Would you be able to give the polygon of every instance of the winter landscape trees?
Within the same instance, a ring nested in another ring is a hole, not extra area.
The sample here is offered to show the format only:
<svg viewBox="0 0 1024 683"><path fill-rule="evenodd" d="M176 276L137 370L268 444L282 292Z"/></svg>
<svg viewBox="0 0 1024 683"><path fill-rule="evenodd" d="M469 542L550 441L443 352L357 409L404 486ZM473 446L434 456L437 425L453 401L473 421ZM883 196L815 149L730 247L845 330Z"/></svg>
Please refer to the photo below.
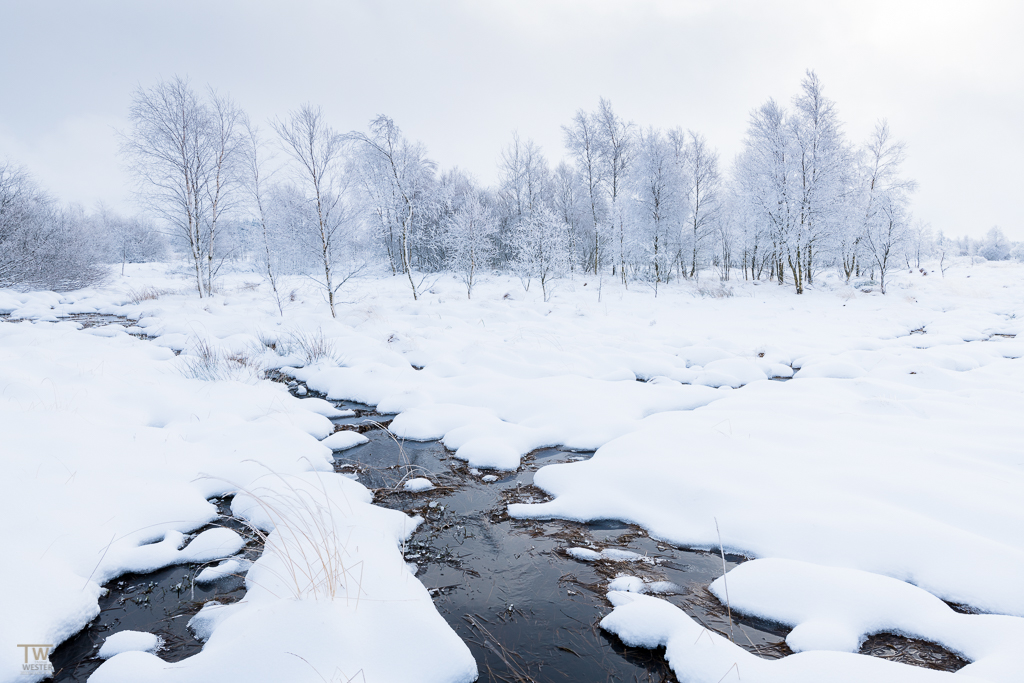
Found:
<svg viewBox="0 0 1024 683"><path fill-rule="evenodd" d="M450 271L463 280L468 297L482 274L496 270L519 276L525 289L538 280L545 300L560 277L615 275L624 286L639 282L655 291L669 281L710 276L727 281L735 269L744 279L772 280L801 294L821 273L832 270L842 281L873 282L884 292L894 268L920 268L922 257L936 256L945 270L952 258L997 260L1022 257L1024 251L994 227L983 240L951 240L914 220L910 205L916 185L901 172L908 150L882 119L866 141L848 140L839 111L816 73L808 71L789 105L772 98L751 110L740 154L725 161L701 132L678 127L664 130L626 120L602 97L593 111L579 109L562 128L565 149L549 151L515 133L496 161L498 182L487 188L459 168L440 170L422 143L409 139L389 116L375 116L365 131L337 132L321 109L310 103L271 123L272 134L265 137L228 96L209 87L201 92L180 76L134 91L121 151L135 178L143 215L121 218L101 206L93 215L63 209L33 184L27 173L9 162L0 169L0 239L4 243L0 276L7 283L91 281L89 266L102 261L120 263L161 256L166 245L186 261L200 298L215 291L218 269L226 262L264 274L280 305L279 278L289 274L314 278L333 312L339 291L351 275L378 268L407 280L413 299L419 298L426 275ZM47 249L47 268L67 275L43 277L38 255ZM60 248L71 236L94 247ZM548 153L564 157L552 169Z"/></svg>

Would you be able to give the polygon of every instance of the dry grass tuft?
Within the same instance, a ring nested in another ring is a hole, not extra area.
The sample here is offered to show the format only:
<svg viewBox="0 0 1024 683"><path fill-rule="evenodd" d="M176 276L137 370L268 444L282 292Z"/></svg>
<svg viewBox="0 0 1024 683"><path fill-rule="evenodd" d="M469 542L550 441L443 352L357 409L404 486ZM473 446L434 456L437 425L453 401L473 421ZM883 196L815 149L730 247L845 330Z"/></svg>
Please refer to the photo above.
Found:
<svg viewBox="0 0 1024 683"><path fill-rule="evenodd" d="M130 302L134 304L138 304L144 301L151 300L156 300L165 295L174 293L170 290L159 289L148 285L137 289L133 288L128 290L127 295Z"/></svg>
<svg viewBox="0 0 1024 683"><path fill-rule="evenodd" d="M222 352L205 339L197 338L194 342L190 353L181 355L184 363L183 374L188 377L205 381L221 381L225 380L252 381L262 379L265 374L265 368L257 358L241 352L227 354Z"/></svg>
<svg viewBox="0 0 1024 683"><path fill-rule="evenodd" d="M326 337L320 327L314 332L293 331L287 334L285 338L278 342L278 347L283 346L287 353L297 355L306 366L322 362L329 362L338 365L342 365L344 360L337 348L334 340Z"/></svg>

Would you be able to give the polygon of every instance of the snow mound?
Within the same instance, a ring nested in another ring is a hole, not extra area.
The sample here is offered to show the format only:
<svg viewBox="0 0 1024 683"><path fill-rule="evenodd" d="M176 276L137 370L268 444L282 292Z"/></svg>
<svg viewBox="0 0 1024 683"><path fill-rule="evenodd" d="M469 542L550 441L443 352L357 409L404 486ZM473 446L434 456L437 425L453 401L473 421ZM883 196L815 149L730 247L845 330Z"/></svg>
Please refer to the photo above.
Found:
<svg viewBox="0 0 1024 683"><path fill-rule="evenodd" d="M155 652L161 648L163 641L160 637L152 633L130 630L126 630L112 634L106 638L99 651L97 656L103 659L108 659L116 655L126 652Z"/></svg>
<svg viewBox="0 0 1024 683"><path fill-rule="evenodd" d="M598 551L592 549L579 547L571 547L566 550L566 553L577 560L586 561L592 561L603 560L619 562L634 562L638 561L650 564L655 564L656 562L653 558L630 551L613 548L608 548Z"/></svg>
<svg viewBox="0 0 1024 683"><path fill-rule="evenodd" d="M333 451L342 451L368 442L368 438L358 432L350 430L343 430L334 433L321 441L321 443L329 448Z"/></svg>
<svg viewBox="0 0 1024 683"><path fill-rule="evenodd" d="M622 591L636 593L671 594L683 593L683 589L675 583L667 581L649 581L637 576L625 575L621 575L609 582L608 590L613 591Z"/></svg>
<svg viewBox="0 0 1024 683"><path fill-rule="evenodd" d="M998 615L974 615L957 613L941 600L921 588L894 578L863 571L782 559L760 559L741 564L711 584L710 591L724 602L726 580L732 609L793 628L785 641L794 652L817 650L856 652L865 638L876 633L889 632L936 643L973 661L960 672L989 680L1010 681L1024 669L1024 618Z"/></svg>
<svg viewBox="0 0 1024 683"><path fill-rule="evenodd" d="M203 584L212 583L229 576L238 576L251 564L247 561L238 559L229 559L215 566L205 568L196 576L195 580L197 584Z"/></svg>
<svg viewBox="0 0 1024 683"><path fill-rule="evenodd" d="M405 491L414 492L420 492L430 490L434 488L434 484L427 478L414 478L406 481L403 487Z"/></svg>

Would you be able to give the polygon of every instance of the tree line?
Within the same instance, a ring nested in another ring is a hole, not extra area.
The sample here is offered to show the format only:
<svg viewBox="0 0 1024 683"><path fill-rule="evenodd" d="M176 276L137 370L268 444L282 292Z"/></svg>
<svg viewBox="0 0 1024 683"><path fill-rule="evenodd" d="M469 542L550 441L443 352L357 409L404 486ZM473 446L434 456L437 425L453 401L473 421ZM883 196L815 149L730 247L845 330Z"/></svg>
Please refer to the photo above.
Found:
<svg viewBox="0 0 1024 683"><path fill-rule="evenodd" d="M78 286L96 280L100 261L120 263L161 257L166 240L186 260L198 296L210 296L224 263L245 263L263 274L281 308L280 277L299 273L315 279L334 314L340 287L358 273L380 268L407 281L412 297L419 298L426 276L446 271L459 277L469 298L481 274L497 270L517 275L527 290L536 283L546 301L557 279L584 275L652 288L680 279L771 280L801 292L829 269L844 279L876 278L883 293L893 268L919 268L924 257L1019 258L1024 256L996 227L982 240L949 240L912 218L910 201L917 184L902 172L907 150L882 119L866 141L848 141L837 108L815 73L809 70L788 107L771 98L751 112L741 152L727 168L703 134L678 127L664 130L624 120L604 98L593 111L579 110L562 128L565 158L553 167L537 144L514 133L499 156L497 184L487 188L461 168L440 169L421 143L408 139L389 116L377 116L364 131L340 132L330 125L321 109L308 103L260 128L228 97L212 88L200 92L178 77L133 92L128 129L121 134L121 152L130 169L147 219L118 217L103 209L88 217L80 209L60 208L13 165L0 166L0 241L4 246L0 284L19 282L52 288ZM69 273L64 283L52 273Z"/></svg>

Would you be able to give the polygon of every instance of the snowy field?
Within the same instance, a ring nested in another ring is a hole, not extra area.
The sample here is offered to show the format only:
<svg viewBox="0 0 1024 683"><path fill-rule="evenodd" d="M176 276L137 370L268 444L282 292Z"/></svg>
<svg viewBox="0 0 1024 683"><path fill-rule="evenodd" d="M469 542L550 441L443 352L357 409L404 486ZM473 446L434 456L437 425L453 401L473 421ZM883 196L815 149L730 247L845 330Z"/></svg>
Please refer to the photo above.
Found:
<svg viewBox="0 0 1024 683"><path fill-rule="evenodd" d="M132 266L103 289L64 294L0 292L0 431L3 435L0 512L3 516L0 681L39 679L20 670L30 652L15 644L59 644L95 618L101 585L119 575L184 562L217 562L238 552L242 538L222 527L191 535L218 515L209 498L237 491L231 511L267 533L266 552L248 571L246 600L201 611L194 624L207 641L202 653L171 666L162 661L153 638L131 632L112 640L92 681L472 681L477 665L402 559L401 545L421 520L371 505L368 489L332 471L329 417L337 410L326 401L293 398L283 384L256 379L264 369L285 367L312 390L396 414L390 430L404 439L439 440L476 469L515 469L525 453L555 445L598 452L591 460L547 466L534 479L554 500L509 508L513 517L626 520L675 545L729 550L753 558L711 586L736 611L792 627L787 643L796 654L777 661L759 660L656 596L610 590L611 612L601 624L631 646L663 647L680 681L1020 681L1024 667L1024 371L1024 312L1024 267L1007 262L898 275L885 296L826 280L801 297L772 283L684 283L652 289L585 278L559 281L550 303L515 280L496 276L478 286L471 302L458 282L441 277L415 302L402 278L352 280L335 321L314 289L296 279L282 318L254 274L228 274L217 297L201 300L164 265ZM953 675L856 654L862 639L882 631L935 642L973 662ZM78 312L126 316L135 324L90 327L59 319Z"/></svg>

